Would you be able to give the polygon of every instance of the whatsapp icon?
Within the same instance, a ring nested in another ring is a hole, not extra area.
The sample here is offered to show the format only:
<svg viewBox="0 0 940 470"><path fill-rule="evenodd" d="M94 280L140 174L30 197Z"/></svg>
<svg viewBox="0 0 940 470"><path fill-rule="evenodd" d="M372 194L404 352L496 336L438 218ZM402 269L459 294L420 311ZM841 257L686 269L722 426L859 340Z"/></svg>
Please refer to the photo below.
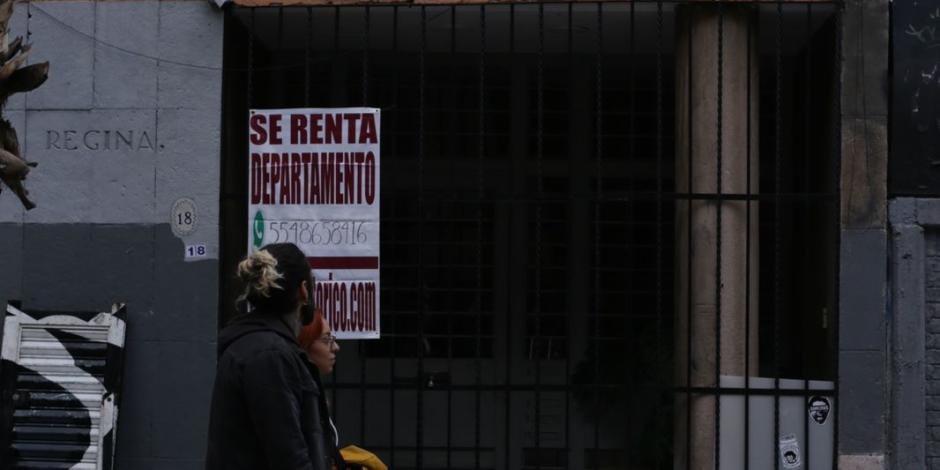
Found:
<svg viewBox="0 0 940 470"><path fill-rule="evenodd" d="M260 248L263 244L265 228L265 221L261 210L258 210L254 218L253 223L252 229L253 239L253 243L255 248Z"/></svg>

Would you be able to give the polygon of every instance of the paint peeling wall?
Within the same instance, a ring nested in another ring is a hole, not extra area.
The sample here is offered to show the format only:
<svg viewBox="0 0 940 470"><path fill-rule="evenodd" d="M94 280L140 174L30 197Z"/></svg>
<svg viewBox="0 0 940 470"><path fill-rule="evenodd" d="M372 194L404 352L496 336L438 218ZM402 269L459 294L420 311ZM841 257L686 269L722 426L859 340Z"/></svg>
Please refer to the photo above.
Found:
<svg viewBox="0 0 940 470"><path fill-rule="evenodd" d="M29 36L34 45L31 62L51 61L50 80L36 91L14 97L4 112L18 130L26 158L40 163L25 182L39 208L25 213L9 191L0 194L0 279L0 300L19 299L27 309L98 311L119 300L128 304L128 328L125 385L117 444L117 468L148 469L202 469L208 407L215 363L218 281L218 213L221 100L222 13L205 1L124 1L120 2L48 1L17 4L11 33ZM196 204L195 229L183 238L175 235L169 222L175 200L188 197ZM184 247L190 244L205 244L207 256L190 262L184 261Z"/></svg>

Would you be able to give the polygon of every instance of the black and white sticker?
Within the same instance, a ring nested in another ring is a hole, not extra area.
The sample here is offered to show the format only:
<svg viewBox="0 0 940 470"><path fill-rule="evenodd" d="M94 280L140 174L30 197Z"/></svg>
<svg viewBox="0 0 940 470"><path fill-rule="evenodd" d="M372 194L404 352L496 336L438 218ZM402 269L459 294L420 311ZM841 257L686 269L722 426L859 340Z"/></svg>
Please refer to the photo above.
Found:
<svg viewBox="0 0 940 470"><path fill-rule="evenodd" d="M794 469L801 468L802 463L799 445L796 436L791 434L791 435L782 436L779 443L780 457L783 468L788 469Z"/></svg>
<svg viewBox="0 0 940 470"><path fill-rule="evenodd" d="M831 406L829 401L827 398L820 396L812 396L809 400L807 406L809 415L815 422L821 425L826 423L831 410Z"/></svg>

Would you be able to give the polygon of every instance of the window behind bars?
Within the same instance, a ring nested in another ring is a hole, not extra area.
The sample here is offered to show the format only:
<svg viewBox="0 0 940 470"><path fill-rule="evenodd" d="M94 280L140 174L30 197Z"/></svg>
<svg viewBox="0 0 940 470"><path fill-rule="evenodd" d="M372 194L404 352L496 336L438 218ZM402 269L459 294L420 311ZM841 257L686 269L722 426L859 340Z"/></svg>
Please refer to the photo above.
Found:
<svg viewBox="0 0 940 470"><path fill-rule="evenodd" d="M825 397L834 423L838 232L839 12L827 3L684 4L678 1L437 6L343 6L240 8L227 13L225 47L221 319L233 310L235 262L245 253L247 110L254 108L371 106L382 108L382 339L345 343L329 386L341 439L374 450L395 469L589 469L748 468L789 468L784 455L790 432L795 433L803 468L834 468L834 439L821 435L808 408Z"/></svg>

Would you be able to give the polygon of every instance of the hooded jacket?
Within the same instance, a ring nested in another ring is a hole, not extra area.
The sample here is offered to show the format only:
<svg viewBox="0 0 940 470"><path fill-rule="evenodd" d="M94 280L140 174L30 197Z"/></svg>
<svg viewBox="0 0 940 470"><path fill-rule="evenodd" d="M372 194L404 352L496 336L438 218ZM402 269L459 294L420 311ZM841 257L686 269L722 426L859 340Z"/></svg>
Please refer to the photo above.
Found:
<svg viewBox="0 0 940 470"><path fill-rule="evenodd" d="M327 422L328 415L315 372L285 321L277 315L253 313L239 318L220 332L218 350L219 358L211 406L206 464L206 470L331 470L335 446Z"/></svg>

